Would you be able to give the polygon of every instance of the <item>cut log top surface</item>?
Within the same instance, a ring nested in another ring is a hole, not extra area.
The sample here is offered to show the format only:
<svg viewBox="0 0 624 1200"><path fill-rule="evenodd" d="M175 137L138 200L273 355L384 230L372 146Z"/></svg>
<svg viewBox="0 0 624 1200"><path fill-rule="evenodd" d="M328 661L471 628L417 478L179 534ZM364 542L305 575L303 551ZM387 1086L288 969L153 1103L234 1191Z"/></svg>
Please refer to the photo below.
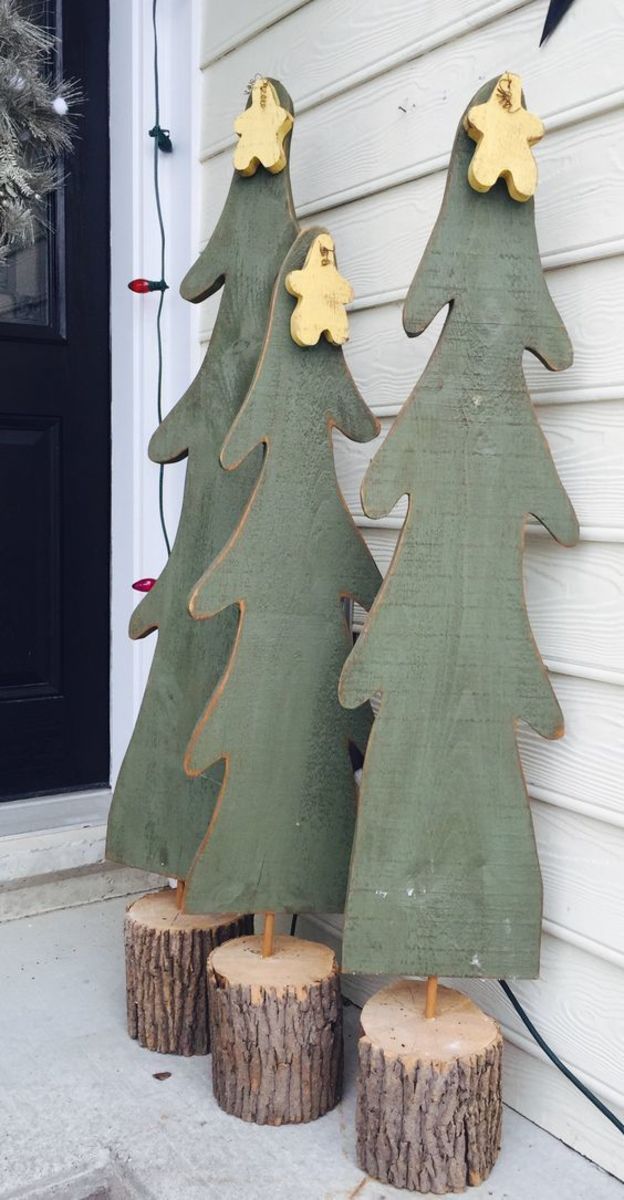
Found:
<svg viewBox="0 0 624 1200"><path fill-rule="evenodd" d="M215 973L222 977L231 986L251 987L253 993L260 991L273 991L281 996L286 991L302 994L337 972L337 964L332 950L326 946L289 936L277 936L274 940L274 952L270 957L262 958L262 938L258 936L247 936L225 943L214 950L210 957L210 964Z"/></svg>
<svg viewBox="0 0 624 1200"><path fill-rule="evenodd" d="M452 989L439 986L437 998L437 1016L432 1019L425 1019L425 993L426 985L424 981L400 980L383 989L369 1000L362 1011L361 1022L363 1032L373 1045L380 1047L386 1056L395 1055L403 1060L413 1059L423 1062L438 1062L443 1063L481 1053L500 1038L500 1034L495 1021L480 1010L470 998Z"/></svg>
<svg viewBox="0 0 624 1200"><path fill-rule="evenodd" d="M212 929L218 926L225 926L239 919L241 914L231 913L185 914L178 909L175 890L171 888L145 895L129 906L127 917L138 924L157 930L173 929L177 931L195 931L203 929Z"/></svg>

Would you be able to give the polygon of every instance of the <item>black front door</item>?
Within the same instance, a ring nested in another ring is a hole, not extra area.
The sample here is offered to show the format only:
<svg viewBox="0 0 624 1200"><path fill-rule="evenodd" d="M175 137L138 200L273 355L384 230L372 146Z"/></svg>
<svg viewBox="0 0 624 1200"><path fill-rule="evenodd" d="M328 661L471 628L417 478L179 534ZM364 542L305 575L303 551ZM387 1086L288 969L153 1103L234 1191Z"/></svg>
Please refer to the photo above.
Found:
<svg viewBox="0 0 624 1200"><path fill-rule="evenodd" d="M0 799L95 786L109 781L110 370L109 366L108 33L108 3L79 0L39 0L23 7L37 12L58 34L63 76L78 80L83 95L76 130L76 151L66 164L64 188L51 205L49 228L31 248L12 254L0 270Z"/></svg>

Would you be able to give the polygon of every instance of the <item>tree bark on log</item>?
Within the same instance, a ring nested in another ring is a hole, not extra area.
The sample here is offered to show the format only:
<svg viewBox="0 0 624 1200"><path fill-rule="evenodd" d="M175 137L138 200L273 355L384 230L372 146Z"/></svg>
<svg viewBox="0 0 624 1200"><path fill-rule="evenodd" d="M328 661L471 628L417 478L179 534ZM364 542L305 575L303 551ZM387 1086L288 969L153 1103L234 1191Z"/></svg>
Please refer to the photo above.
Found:
<svg viewBox="0 0 624 1200"><path fill-rule="evenodd" d="M209 956L208 979L213 1088L215 1097L221 1109L252 1123L273 1125L308 1122L321 1116L335 1106L341 1096L343 1048L340 979L335 957L330 948L293 937L277 936L272 956L263 959L260 937L243 937L220 947Z"/></svg>
<svg viewBox="0 0 624 1200"><path fill-rule="evenodd" d="M230 913L199 915L182 913L177 907L175 890L168 888L160 892L149 894L132 903L126 911L124 926L128 1033L142 1046L154 1051L188 1056L208 1054L209 1050L209 1031L206 968L208 956L215 947L230 938L235 938L253 929L253 917Z"/></svg>
<svg viewBox="0 0 624 1200"><path fill-rule="evenodd" d="M362 1011L356 1124L358 1165L369 1175L381 1182L418 1192L441 1194L464 1191L467 1186L478 1186L488 1177L500 1150L502 1038L498 1026L467 997L451 989L439 988L437 1016L425 1019L425 984L401 979L369 1000Z"/></svg>

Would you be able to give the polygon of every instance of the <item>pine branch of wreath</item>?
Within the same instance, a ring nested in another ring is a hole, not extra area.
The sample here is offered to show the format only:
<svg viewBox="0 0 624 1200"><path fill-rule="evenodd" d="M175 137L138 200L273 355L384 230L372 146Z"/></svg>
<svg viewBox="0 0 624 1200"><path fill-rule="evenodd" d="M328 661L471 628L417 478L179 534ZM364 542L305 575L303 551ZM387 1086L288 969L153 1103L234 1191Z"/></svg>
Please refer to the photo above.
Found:
<svg viewBox="0 0 624 1200"><path fill-rule="evenodd" d="M47 224L46 200L62 183L62 157L72 149L73 121L69 110L81 97L75 82L56 80L52 67L55 38L41 26L23 16L14 0L0 0L0 262L12 250L32 243L39 229Z"/></svg>

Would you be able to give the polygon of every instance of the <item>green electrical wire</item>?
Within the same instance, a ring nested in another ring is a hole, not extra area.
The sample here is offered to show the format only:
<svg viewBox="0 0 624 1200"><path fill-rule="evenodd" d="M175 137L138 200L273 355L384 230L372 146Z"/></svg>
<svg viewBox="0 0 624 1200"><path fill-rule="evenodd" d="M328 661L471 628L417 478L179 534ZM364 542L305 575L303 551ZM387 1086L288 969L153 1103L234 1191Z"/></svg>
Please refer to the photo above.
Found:
<svg viewBox="0 0 624 1200"><path fill-rule="evenodd" d="M166 249L166 235L161 204L159 174L159 155L161 151L170 152L171 146L167 131L161 130L160 123L160 108L157 17L157 0L153 0L152 11L152 19L154 46L153 70L154 74L155 119L153 128L150 133L154 140L153 178L156 209L160 234L160 274L161 286L156 318L157 358L157 406L158 422L162 424L163 345L162 338L162 312L167 285L165 281ZM164 463L159 465L159 519L168 556L171 552L171 547L164 510Z"/></svg>
<svg viewBox="0 0 624 1200"><path fill-rule="evenodd" d="M566 1077L605 1118L611 1122L620 1133L624 1135L624 1124L607 1105L594 1094L556 1054L541 1035L531 1020L515 994L505 980L499 978L498 983L527 1029L539 1047L556 1068ZM291 936L295 936L298 914L292 914L290 932Z"/></svg>
<svg viewBox="0 0 624 1200"><path fill-rule="evenodd" d="M566 1065L552 1049L538 1031L514 993L505 980L499 979L499 984L525 1026L537 1044L552 1063L586 1098L592 1104L611 1122L620 1133L624 1135L624 1124Z"/></svg>

